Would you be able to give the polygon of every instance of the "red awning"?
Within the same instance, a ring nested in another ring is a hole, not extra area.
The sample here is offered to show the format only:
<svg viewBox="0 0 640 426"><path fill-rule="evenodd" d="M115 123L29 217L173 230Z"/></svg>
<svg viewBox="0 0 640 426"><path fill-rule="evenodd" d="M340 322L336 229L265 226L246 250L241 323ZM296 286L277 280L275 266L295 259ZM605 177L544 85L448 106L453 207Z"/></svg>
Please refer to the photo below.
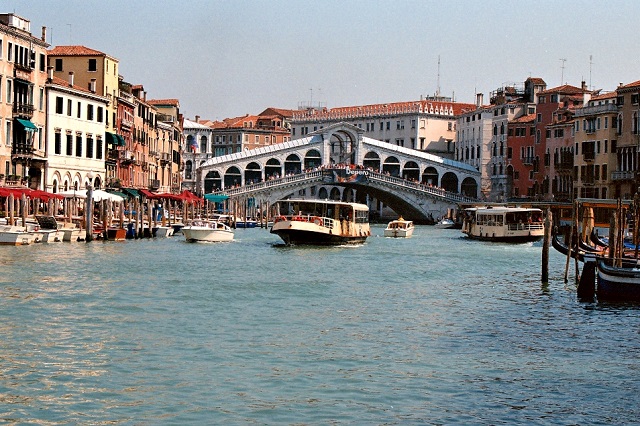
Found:
<svg viewBox="0 0 640 426"><path fill-rule="evenodd" d="M139 194L140 193L147 198L151 199L155 199L158 198L158 194L155 194L146 189L138 189Z"/></svg>

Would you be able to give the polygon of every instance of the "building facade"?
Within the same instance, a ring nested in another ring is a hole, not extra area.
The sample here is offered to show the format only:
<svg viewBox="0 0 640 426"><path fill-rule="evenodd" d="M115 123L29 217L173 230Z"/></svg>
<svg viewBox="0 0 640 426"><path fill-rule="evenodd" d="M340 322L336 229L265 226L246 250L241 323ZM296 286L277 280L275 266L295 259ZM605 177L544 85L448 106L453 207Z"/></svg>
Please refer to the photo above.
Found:
<svg viewBox="0 0 640 426"><path fill-rule="evenodd" d="M617 95L616 102L618 110L615 126L617 139L611 142L611 148L616 152L617 166L612 176L615 187L615 197L632 198L638 191L640 183L640 80L632 83L619 86L616 91Z"/></svg>
<svg viewBox="0 0 640 426"><path fill-rule="evenodd" d="M73 84L73 73L67 81L54 77L50 79L46 86L48 102L47 107L46 152L47 164L45 176L45 191L54 192L85 189L89 184L98 189L104 186L106 173L105 166L106 149L105 142L106 115L108 99Z"/></svg>
<svg viewBox="0 0 640 426"><path fill-rule="evenodd" d="M47 79L46 48L46 30L43 26L41 39L31 35L30 21L14 14L0 14L0 174L4 182L23 183L32 188L43 188L46 160L45 146L46 100L45 87Z"/></svg>
<svg viewBox="0 0 640 426"><path fill-rule="evenodd" d="M463 113L475 110L477 105L453 102L450 98L440 97L431 97L419 101L401 102L371 105L316 109L311 108L297 112L293 115L291 137L295 139L303 137L309 133L340 122L345 122L356 126L363 130L365 136L399 146L422 151L447 158L453 159L455 154L456 120Z"/></svg>

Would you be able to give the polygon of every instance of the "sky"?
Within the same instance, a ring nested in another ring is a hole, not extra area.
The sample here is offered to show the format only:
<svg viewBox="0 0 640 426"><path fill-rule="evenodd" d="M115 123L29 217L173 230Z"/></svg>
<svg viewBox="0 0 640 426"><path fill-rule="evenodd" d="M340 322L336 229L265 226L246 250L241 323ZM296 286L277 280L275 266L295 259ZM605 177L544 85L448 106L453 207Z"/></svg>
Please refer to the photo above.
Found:
<svg viewBox="0 0 640 426"><path fill-rule="evenodd" d="M215 120L258 113L269 107L296 109L304 105L334 107L410 101L439 93L460 102L475 103L476 93L483 93L486 104L490 93L507 84L521 84L529 77L542 77L550 88L567 83L578 87L584 80L589 88L612 92L619 84L640 80L640 0L515 1L399 0L384 1L370 0L245 0L151 0L2 0L2 12L15 13L31 21L31 33L40 38L42 25L47 27L47 42L53 45L83 45L117 58L124 81L145 86L148 99L178 98L184 117Z"/></svg>

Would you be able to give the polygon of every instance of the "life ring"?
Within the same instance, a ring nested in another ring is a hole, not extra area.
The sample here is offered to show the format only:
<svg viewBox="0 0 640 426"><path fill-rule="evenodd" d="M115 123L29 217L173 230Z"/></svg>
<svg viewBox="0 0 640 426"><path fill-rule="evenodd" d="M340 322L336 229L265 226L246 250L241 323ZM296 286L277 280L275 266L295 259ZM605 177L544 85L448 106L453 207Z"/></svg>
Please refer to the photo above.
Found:
<svg viewBox="0 0 640 426"><path fill-rule="evenodd" d="M320 226L322 223L322 219L318 217L314 217L313 220L312 220L314 224Z"/></svg>

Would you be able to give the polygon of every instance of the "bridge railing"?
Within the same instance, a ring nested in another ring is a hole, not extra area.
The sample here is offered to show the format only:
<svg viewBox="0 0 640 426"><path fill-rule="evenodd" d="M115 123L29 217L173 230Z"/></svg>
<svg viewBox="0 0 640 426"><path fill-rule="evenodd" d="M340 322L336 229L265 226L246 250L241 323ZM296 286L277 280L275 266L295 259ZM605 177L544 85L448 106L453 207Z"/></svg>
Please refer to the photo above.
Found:
<svg viewBox="0 0 640 426"><path fill-rule="evenodd" d="M304 172L300 174L293 175L272 179L266 181L243 186L215 191L214 194L225 194L230 196L244 194L244 193L257 191L275 187L279 187L288 183L295 183L315 179L313 178L321 179L322 175L322 170L317 170L319 171Z"/></svg>
<svg viewBox="0 0 640 426"><path fill-rule="evenodd" d="M344 167L324 167L321 169L269 180L243 186L216 191L215 194L225 194L231 196L238 195L263 190L270 188L276 188L289 183L295 183L313 180L321 180L325 171L330 170L344 170ZM377 181L389 183L394 185L427 193L437 197L446 199L453 202L466 202L468 203L477 201L476 199L455 193L447 191L441 188L428 186L418 182L409 181L401 178L388 175L370 170L366 170L368 179Z"/></svg>
<svg viewBox="0 0 640 426"><path fill-rule="evenodd" d="M473 202L477 201L476 199L455 193L446 191L442 188L434 187L417 182L409 181L401 178L383 174L378 172L369 171L368 178L386 182L399 186L425 192L438 197L442 197L457 202Z"/></svg>

